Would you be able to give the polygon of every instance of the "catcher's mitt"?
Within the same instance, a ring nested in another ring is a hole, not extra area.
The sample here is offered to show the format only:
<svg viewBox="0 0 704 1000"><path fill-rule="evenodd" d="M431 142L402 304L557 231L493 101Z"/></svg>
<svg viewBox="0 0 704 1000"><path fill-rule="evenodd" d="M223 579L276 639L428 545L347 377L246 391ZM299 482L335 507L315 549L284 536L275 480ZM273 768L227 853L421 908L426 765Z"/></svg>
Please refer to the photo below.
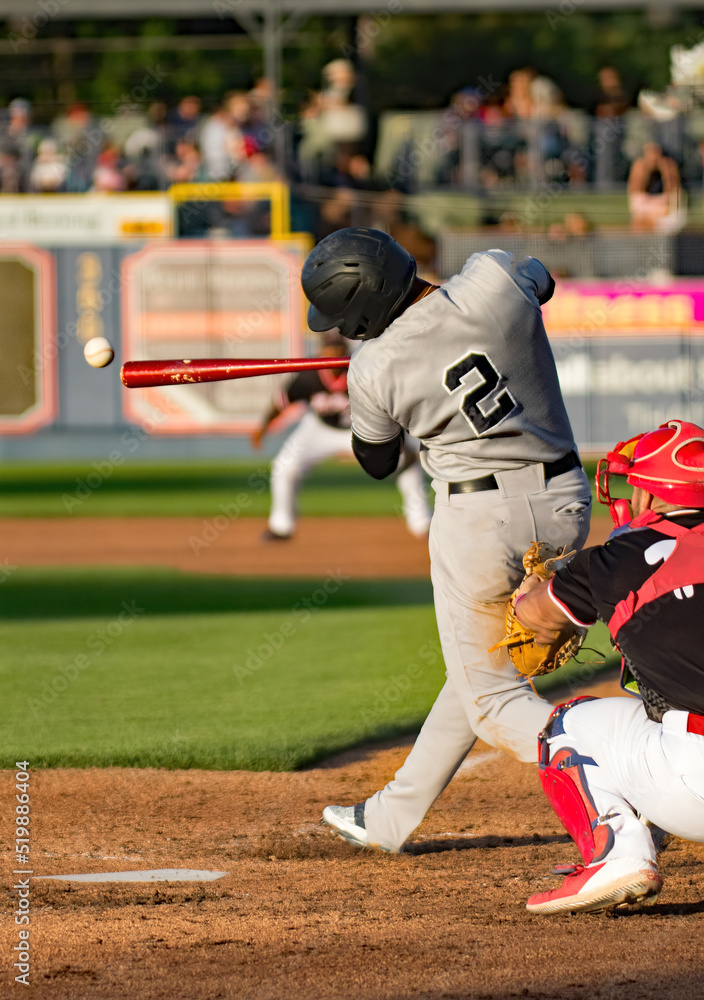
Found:
<svg viewBox="0 0 704 1000"><path fill-rule="evenodd" d="M522 626L515 613L515 605L518 594L516 589L507 603L505 616L506 638L491 647L490 652L502 647L507 647L508 654L514 666L519 673L528 677L532 677L548 673L563 665L575 656L583 644L587 630L576 626L570 626L549 645L535 643L535 632ZM556 551L549 543L538 541L532 543L523 559L525 574L524 579L533 574L539 577L541 581L549 580L575 552L565 553L564 547Z"/></svg>

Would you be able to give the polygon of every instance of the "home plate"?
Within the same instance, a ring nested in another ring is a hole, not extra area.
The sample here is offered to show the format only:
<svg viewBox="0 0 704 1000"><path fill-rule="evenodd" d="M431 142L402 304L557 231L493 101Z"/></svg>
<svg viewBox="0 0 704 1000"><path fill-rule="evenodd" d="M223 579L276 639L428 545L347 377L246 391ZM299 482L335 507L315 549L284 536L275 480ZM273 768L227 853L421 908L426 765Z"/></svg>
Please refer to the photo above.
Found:
<svg viewBox="0 0 704 1000"><path fill-rule="evenodd" d="M40 876L34 876L35 879L47 879L86 882L167 882L190 881L214 881L230 873L226 871L219 871L184 869L157 869L153 870L110 872Z"/></svg>

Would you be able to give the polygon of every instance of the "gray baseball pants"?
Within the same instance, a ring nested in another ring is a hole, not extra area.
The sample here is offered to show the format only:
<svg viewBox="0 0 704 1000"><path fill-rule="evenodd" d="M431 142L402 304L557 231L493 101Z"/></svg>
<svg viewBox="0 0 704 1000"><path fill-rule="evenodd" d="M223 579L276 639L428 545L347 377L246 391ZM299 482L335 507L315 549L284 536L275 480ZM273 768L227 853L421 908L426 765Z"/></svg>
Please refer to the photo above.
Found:
<svg viewBox="0 0 704 1000"><path fill-rule="evenodd" d="M449 495L447 483L433 481L436 497L429 541L436 616L446 669L446 680L407 759L389 783L365 802L365 824L371 843L398 850L451 779L478 737L526 762L537 762L537 737L550 715L553 706L535 693L526 679L519 680L504 648L490 654L487 649L503 637L505 602L523 577L522 556L533 541L538 539L571 549L582 549L588 535L591 497L587 476L579 467L545 482L542 464L496 474L499 490Z"/></svg>

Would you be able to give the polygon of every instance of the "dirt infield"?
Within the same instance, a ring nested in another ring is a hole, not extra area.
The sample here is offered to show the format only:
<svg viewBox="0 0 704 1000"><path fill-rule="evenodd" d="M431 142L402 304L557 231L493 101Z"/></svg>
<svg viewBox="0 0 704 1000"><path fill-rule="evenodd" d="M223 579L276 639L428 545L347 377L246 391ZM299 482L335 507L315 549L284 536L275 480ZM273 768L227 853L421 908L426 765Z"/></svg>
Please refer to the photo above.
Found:
<svg viewBox="0 0 704 1000"><path fill-rule="evenodd" d="M73 1000L215 1000L475 1000L594 1000L657 1000L701 997L704 954L703 846L675 840L660 860L666 886L657 904L620 913L551 918L531 917L524 908L526 896L558 883L551 866L578 858L542 795L535 770L479 744L415 835L410 852L397 857L356 850L331 835L318 821L325 804L358 802L386 781L407 754L410 741L396 745L361 749L299 773L263 773L103 769L32 772L32 871L37 875L176 868L220 870L228 874L214 882L100 884L42 881L31 882L31 986L23 995L11 967L19 929L7 920L0 995ZM19 564L155 564L216 573L304 576L326 571L332 549L350 576L425 576L427 549L389 519L331 519L303 522L298 539L285 545L265 545L258 539L264 523L245 519L227 527L197 555L188 538L202 536L206 522L195 520L4 521L0 525L9 562ZM3 838L6 913L18 909L15 866L7 821ZM0 772L3 801L13 796L14 773ZM613 678L590 693L616 694Z"/></svg>
<svg viewBox="0 0 704 1000"><path fill-rule="evenodd" d="M164 565L195 572L257 576L300 577L326 575L333 557L340 571L354 578L419 577L428 576L427 542L413 538L400 520L382 517L302 519L297 535L290 541L264 543L261 538L266 523L260 519L229 520L224 517L209 519L186 518L0 519L0 536L3 540L3 553L11 565ZM589 544L603 541L611 528L611 521L595 519Z"/></svg>
<svg viewBox="0 0 704 1000"><path fill-rule="evenodd" d="M32 988L24 995L58 1000L151 1000L155 997L248 1000L402 1000L409 998L516 998L654 1000L700 996L704 952L704 904L700 878L704 847L676 840L661 857L665 888L658 903L622 914L543 918L527 915L525 897L555 883L552 865L577 860L576 852L542 797L535 770L480 744L415 835L411 852L397 857L355 850L330 834L317 820L327 802L358 802L387 779L404 758L408 745L355 752L299 774L106 769L44 771L32 775L34 871L43 874L97 872L174 867L228 871L224 878L210 883L95 885L45 881L31 883ZM16 908L16 895L6 890L7 913ZM2 996L20 995L7 978ZM9 789L14 776L1 772L2 787Z"/></svg>

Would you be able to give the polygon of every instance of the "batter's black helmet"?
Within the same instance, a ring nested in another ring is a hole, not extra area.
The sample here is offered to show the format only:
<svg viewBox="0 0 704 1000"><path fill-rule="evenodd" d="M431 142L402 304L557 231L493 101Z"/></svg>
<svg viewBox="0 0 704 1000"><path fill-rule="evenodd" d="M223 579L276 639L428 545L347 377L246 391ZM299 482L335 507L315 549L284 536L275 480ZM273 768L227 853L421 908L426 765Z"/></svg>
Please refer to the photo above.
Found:
<svg viewBox="0 0 704 1000"><path fill-rule="evenodd" d="M393 239L380 230L353 227L338 230L321 241L308 256L303 266L301 279L304 292L311 303L308 314L308 322L311 330L318 332L337 327L345 338L367 340L380 335L411 290L416 272L415 259Z"/></svg>

